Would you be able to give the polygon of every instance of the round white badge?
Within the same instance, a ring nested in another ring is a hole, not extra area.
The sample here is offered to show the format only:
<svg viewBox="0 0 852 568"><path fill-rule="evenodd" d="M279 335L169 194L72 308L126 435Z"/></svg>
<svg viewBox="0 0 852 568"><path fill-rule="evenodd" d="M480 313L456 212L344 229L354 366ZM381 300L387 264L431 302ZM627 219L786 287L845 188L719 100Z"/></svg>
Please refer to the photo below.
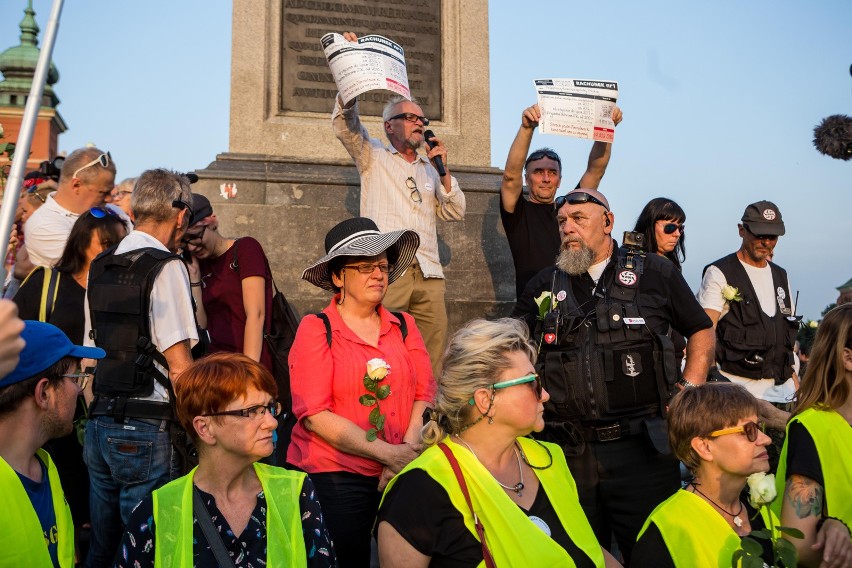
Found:
<svg viewBox="0 0 852 568"><path fill-rule="evenodd" d="M637 280L637 277L635 273L629 270L623 270L618 276L619 281L626 286L631 286L635 284Z"/></svg>
<svg viewBox="0 0 852 568"><path fill-rule="evenodd" d="M777 289L777 296L782 300L786 298L786 294L784 289L783 288L779 286Z"/></svg>
<svg viewBox="0 0 852 568"><path fill-rule="evenodd" d="M549 537L551 536L551 530L548 524L542 519L536 516L532 515L528 517L532 523L540 529L541 529L544 534Z"/></svg>
<svg viewBox="0 0 852 568"><path fill-rule="evenodd" d="M567 294L565 290L561 290L557 293L556 297L557 301L564 301L567 296Z"/></svg>
<svg viewBox="0 0 852 568"><path fill-rule="evenodd" d="M776 215L775 211L771 209L765 209L762 214L765 219L770 221L775 219Z"/></svg>

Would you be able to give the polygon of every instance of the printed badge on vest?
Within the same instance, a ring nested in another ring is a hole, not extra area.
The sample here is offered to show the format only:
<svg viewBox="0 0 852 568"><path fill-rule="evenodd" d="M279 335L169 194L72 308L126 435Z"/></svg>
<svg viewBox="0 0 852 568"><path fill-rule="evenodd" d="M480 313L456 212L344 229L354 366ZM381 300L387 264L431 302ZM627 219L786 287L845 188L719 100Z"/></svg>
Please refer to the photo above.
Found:
<svg viewBox="0 0 852 568"><path fill-rule="evenodd" d="M626 287L635 287L638 281L638 277L634 271L628 270L622 270L618 275L618 279L621 284Z"/></svg>
<svg viewBox="0 0 852 568"><path fill-rule="evenodd" d="M642 372L641 358L638 353L625 353L621 355L622 363L622 371L624 375L632 377L639 376Z"/></svg>

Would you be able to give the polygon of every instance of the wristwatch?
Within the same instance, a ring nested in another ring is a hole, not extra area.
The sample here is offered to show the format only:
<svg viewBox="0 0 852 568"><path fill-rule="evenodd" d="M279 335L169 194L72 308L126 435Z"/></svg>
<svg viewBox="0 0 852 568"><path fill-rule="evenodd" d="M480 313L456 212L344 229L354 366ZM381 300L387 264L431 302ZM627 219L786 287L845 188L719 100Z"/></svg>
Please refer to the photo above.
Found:
<svg viewBox="0 0 852 568"><path fill-rule="evenodd" d="M676 383L685 388L694 388L700 386L697 384L693 383L689 381L685 378L681 377L681 379Z"/></svg>

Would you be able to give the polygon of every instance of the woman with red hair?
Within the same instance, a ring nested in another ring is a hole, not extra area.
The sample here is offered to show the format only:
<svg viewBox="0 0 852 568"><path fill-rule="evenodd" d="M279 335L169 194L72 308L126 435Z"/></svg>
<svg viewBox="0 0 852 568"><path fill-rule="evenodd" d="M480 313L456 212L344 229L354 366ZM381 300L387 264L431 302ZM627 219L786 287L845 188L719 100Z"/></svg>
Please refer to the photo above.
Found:
<svg viewBox="0 0 852 568"><path fill-rule="evenodd" d="M116 559L116 567L191 566L225 565L217 559L226 554L235 566L336 566L336 560L311 481L306 474L257 463L273 451L272 437L281 408L274 379L264 367L243 354L221 353L198 360L175 381L176 415L198 449L199 465L188 474L160 488L138 505L128 523ZM205 535L204 524L211 525L210 540Z"/></svg>

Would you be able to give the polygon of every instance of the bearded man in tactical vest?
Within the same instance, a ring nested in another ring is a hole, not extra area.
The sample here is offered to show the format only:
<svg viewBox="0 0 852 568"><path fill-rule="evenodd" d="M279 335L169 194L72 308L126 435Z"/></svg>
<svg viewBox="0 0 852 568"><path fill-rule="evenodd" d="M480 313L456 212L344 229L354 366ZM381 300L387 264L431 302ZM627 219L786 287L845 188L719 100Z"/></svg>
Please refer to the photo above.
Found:
<svg viewBox="0 0 852 568"><path fill-rule="evenodd" d="M745 387L761 404L761 418L766 420L773 443L768 448L771 472L776 469L797 385L793 377L794 345L801 318L797 316L786 271L770 261L779 237L785 234L785 227L779 208L771 201L759 201L747 207L738 226L742 244L738 251L713 262L705 268L698 300L713 322L716 334L716 362L722 375L729 380Z"/></svg>
<svg viewBox="0 0 852 568"><path fill-rule="evenodd" d="M171 404L172 383L192 361L190 351L198 337L187 269L179 257L172 252L192 220L190 181L186 176L163 169L145 171L137 180L130 204L136 220L135 228L116 246L104 252L91 263L86 300L86 340L104 349L107 355L96 368L93 390L95 397L91 405L85 440L85 455L91 478L90 504L92 519L92 537L87 567L111 566L125 524L136 504L153 491L179 475L170 433L174 417Z"/></svg>
<svg viewBox="0 0 852 568"><path fill-rule="evenodd" d="M679 467L668 446L665 418L667 402L678 381L681 388L704 383L712 359L714 339L712 325L674 264L662 256L645 254L635 241L621 249L611 236L615 218L604 195L594 189L577 189L555 200L562 244L556 266L541 271L528 284L513 314L524 319L534 332L540 350L536 368L550 397L544 409L545 427L542 438L562 445L578 487L580 501L601 545L609 550L613 533L626 562L647 515L680 487ZM688 339L686 367L680 376L669 332L672 328Z"/></svg>

